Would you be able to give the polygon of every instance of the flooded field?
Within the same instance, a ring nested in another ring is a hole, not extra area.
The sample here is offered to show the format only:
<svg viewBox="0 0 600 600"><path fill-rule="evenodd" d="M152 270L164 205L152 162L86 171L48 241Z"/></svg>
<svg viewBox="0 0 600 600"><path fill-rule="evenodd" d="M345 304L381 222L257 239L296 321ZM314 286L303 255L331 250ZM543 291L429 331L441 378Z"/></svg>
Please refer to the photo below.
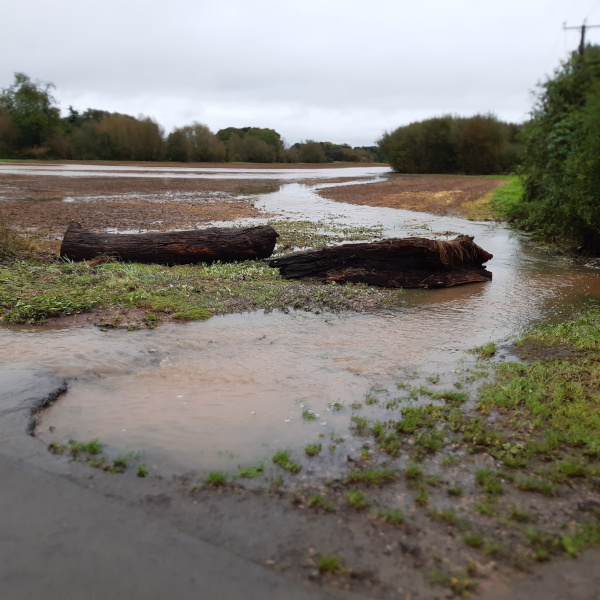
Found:
<svg viewBox="0 0 600 600"><path fill-rule="evenodd" d="M354 227L381 226L383 237L421 236L448 239L459 233L475 236L475 242L495 256L486 267L493 272L493 282L440 290L407 291L401 308L364 313L318 314L300 312L230 315L185 325L165 324L154 330L136 331L3 326L0 330L0 361L49 371L69 380L69 391L45 413L38 431L45 441L88 440L97 438L119 452L139 451L160 472L225 469L268 459L279 448L301 449L309 442L349 436L350 404L363 401L374 387L389 398L401 396L397 385L408 379L424 382L429 377L444 385L444 376L467 367L471 359L464 351L491 341L513 338L526 326L539 319L561 319L600 296L598 272L553 261L522 244L520 237L500 225L387 208L351 205L321 198L319 188L377 181L386 175L388 169L377 167L342 170L346 183L317 182L342 175L339 169L264 170L260 169L168 169L67 166L23 167L1 165L0 175L13 171L33 179L43 172L75 177L207 178L278 179L277 190L252 196L257 215L234 223L263 223L269 218L303 220ZM317 416L312 421L302 417L306 410ZM217 218L206 224L222 224Z"/></svg>

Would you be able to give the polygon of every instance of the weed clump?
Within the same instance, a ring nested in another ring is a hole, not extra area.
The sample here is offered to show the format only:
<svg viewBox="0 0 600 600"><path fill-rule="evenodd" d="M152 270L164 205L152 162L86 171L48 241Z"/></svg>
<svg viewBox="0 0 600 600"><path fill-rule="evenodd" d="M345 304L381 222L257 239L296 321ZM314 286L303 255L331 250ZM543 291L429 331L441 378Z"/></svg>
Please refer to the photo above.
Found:
<svg viewBox="0 0 600 600"><path fill-rule="evenodd" d="M308 506L312 508L319 508L325 511L330 512L334 510L333 502L329 499L317 494L318 495L311 495L308 500Z"/></svg>
<svg viewBox="0 0 600 600"><path fill-rule="evenodd" d="M370 469L362 471L354 470L349 473L345 480L346 483L361 483L375 486L393 481L396 479L396 472L394 469L384 468L379 469Z"/></svg>
<svg viewBox="0 0 600 600"><path fill-rule="evenodd" d="M25 238L21 237L9 223L7 219L4 215L0 214L0 262L13 258L19 251L32 249L32 243Z"/></svg>
<svg viewBox="0 0 600 600"><path fill-rule="evenodd" d="M227 478L225 474L221 472L211 472L206 476L205 482L209 485L213 487L221 487L225 486L227 482Z"/></svg>
<svg viewBox="0 0 600 600"><path fill-rule="evenodd" d="M239 467L239 476L243 478L256 478L264 472L264 463L261 463L255 466Z"/></svg>
<svg viewBox="0 0 600 600"><path fill-rule="evenodd" d="M368 504L369 504L362 490L352 490L346 492L346 498L350 506L355 509L360 510L367 508Z"/></svg>
<svg viewBox="0 0 600 600"><path fill-rule="evenodd" d="M288 471L296 475L302 468L300 464L290 460L291 454L291 450L280 450L273 456L272 461L279 466Z"/></svg>
<svg viewBox="0 0 600 600"><path fill-rule="evenodd" d="M314 444L308 444L305 448L305 454L309 457L314 457L321 453L322 448L322 444L320 443L316 443Z"/></svg>
<svg viewBox="0 0 600 600"><path fill-rule="evenodd" d="M331 575L339 573L344 570L343 563L342 559L336 554L327 554L323 555L320 555L318 559L318 569L320 574L325 575Z"/></svg>

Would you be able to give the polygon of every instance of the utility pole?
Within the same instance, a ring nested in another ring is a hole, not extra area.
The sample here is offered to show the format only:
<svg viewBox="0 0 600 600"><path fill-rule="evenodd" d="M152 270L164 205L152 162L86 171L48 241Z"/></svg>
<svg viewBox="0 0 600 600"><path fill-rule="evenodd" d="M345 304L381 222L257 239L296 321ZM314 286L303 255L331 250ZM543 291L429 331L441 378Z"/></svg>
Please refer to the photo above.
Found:
<svg viewBox="0 0 600 600"><path fill-rule="evenodd" d="M600 27L600 25L587 25L585 20L581 26L573 26L567 27L565 22L563 26L563 30L576 29L580 29L581 33L581 38L580 43L578 48L579 54L580 59L583 60L585 47L585 35L586 29L591 28L596 28Z"/></svg>

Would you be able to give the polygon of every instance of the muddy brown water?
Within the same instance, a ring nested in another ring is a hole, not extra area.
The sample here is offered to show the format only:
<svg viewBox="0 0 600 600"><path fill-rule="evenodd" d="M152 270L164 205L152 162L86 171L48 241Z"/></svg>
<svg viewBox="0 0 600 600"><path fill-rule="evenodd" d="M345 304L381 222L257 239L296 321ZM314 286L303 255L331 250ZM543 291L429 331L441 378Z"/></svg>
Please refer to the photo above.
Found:
<svg viewBox="0 0 600 600"><path fill-rule="evenodd" d="M279 191L261 196L256 206L283 219L307 219L329 223L383 226L385 236L421 235L447 238L456 233L474 235L477 243L495 256L488 266L495 276L491 282L447 289L405 292L404 307L359 314L257 313L214 317L205 322L163 325L154 331L102 331L93 327L56 329L6 326L0 328L0 361L54 373L69 380L69 391L45 412L37 433L46 441L87 440L98 438L118 452L141 451L144 461L161 472L227 469L269 460L275 450L288 447L300 454L307 443L322 441L325 446L333 435L349 437L350 403L363 401L372 388L380 388L389 397L399 396L397 383L426 381L427 377L440 375L439 388L474 361L466 350L489 342L514 338L527 326L540 319L562 320L580 307L600 298L599 272L546 258L523 243L522 238L500 224L470 222L459 218L431 216L408 211L342 204L323 199L316 194L320 184L307 185L294 181L283 185ZM349 169L360 182L384 176L386 169ZM315 181L324 170L303 170L294 177ZM307 422L301 415L308 408L319 417ZM226 175L248 178L243 168ZM329 405L340 401L345 408L335 412Z"/></svg>

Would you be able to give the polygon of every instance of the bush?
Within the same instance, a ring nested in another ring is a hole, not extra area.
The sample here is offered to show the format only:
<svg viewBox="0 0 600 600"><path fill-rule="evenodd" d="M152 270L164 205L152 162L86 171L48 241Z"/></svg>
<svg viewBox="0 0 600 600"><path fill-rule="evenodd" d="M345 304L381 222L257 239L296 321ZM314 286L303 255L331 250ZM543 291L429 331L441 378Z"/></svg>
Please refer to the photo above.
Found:
<svg viewBox="0 0 600 600"><path fill-rule="evenodd" d="M526 146L523 166L524 200L514 206L507 215L522 227L536 232L542 237L564 243L568 242L596 253L600 252L600 46L588 46L583 57L575 53L555 72L554 77L541 84L530 122L524 132Z"/></svg>
<svg viewBox="0 0 600 600"><path fill-rule="evenodd" d="M515 140L520 126L502 122L492 115L478 115L468 118L463 118L446 115L403 126L390 133L385 133L377 143L396 172L422 174L429 173L481 175L503 173L515 168L520 156L520 144Z"/></svg>

